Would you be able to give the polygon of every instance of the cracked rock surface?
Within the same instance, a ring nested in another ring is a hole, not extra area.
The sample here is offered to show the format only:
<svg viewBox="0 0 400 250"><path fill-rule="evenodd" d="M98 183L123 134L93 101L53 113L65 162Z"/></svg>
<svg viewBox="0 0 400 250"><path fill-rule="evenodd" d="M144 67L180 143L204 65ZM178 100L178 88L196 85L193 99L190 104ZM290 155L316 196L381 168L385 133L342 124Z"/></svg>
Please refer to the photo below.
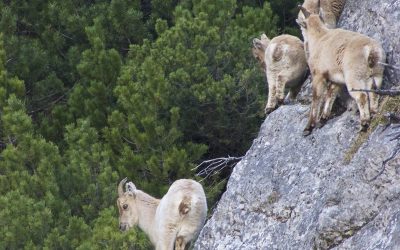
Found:
<svg viewBox="0 0 400 250"><path fill-rule="evenodd" d="M314 130L310 136L304 138L301 133L307 122L309 105L295 104L281 107L270 114L262 125L258 136L244 158L235 167L227 185L227 189L215 210L201 232L193 249L236 249L385 249L400 249L400 154L387 162L384 169L382 163L391 156L398 142L391 140L393 132L400 132L400 128L379 126L369 134L363 137L358 136L359 116L353 112L347 112L329 120L323 128ZM400 0L373 1L369 0L348 0L338 26L369 35L382 42L384 48L388 53L388 61L392 64L400 65ZM385 89L400 84L400 72L385 70Z"/></svg>
<svg viewBox="0 0 400 250"><path fill-rule="evenodd" d="M385 246L387 250L398 245L400 238L400 223L395 223L400 217L400 155L388 162L382 174L378 175L382 169L382 162L390 156L396 144L389 135L395 131L392 126L385 129L381 125L371 134L349 161L346 158L358 137L358 117L348 112L330 120L322 129L317 129L307 138L302 137L302 129L307 123L308 107L300 105L282 107L269 115L262 126L259 135L241 162L237 164L229 180L227 189L212 216L205 225L195 245L195 249L325 249L336 247L350 249L380 249L372 246Z"/></svg>

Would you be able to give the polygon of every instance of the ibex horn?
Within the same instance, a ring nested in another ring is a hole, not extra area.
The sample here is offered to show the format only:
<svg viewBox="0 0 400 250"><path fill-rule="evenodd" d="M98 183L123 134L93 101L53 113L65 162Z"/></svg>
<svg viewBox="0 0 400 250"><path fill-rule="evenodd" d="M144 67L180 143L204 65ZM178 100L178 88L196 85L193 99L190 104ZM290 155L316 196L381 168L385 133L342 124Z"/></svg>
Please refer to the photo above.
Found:
<svg viewBox="0 0 400 250"><path fill-rule="evenodd" d="M299 8L302 12L306 19L307 18L311 15L309 14L311 14L307 9L300 5L298 5Z"/></svg>
<svg viewBox="0 0 400 250"><path fill-rule="evenodd" d="M122 180L121 180L118 186L118 196L121 197L123 196L124 192L123 187L127 180L127 177L126 177Z"/></svg>
<svg viewBox="0 0 400 250"><path fill-rule="evenodd" d="M258 39L256 38L254 38L253 41L253 46L256 47L257 47L258 43Z"/></svg>

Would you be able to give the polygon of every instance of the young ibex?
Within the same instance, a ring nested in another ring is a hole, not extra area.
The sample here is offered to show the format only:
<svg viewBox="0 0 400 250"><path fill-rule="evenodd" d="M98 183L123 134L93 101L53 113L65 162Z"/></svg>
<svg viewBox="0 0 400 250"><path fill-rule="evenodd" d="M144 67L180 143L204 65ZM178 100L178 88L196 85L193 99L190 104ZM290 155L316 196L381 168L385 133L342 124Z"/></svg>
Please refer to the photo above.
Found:
<svg viewBox="0 0 400 250"><path fill-rule="evenodd" d="M305 0L302 6L310 12L315 14L319 13L323 19L326 27L331 29L335 28L345 4L346 0ZM302 33L303 37L306 56L308 58L309 54L308 49L308 40L306 32L304 28L300 26ZM304 22L305 17L300 10L297 19Z"/></svg>
<svg viewBox="0 0 400 250"><path fill-rule="evenodd" d="M178 180L173 183L166 194L161 200L154 198L147 194L137 189L132 182L126 183L126 192L123 191L123 186L127 180L125 177L118 185L118 195L117 204L119 211L119 226L121 231L125 231L137 225L148 235L156 250L184 250L187 244L188 244L197 237L205 221L207 212L207 207L205 194L201 184L195 181L187 179Z"/></svg>
<svg viewBox="0 0 400 250"><path fill-rule="evenodd" d="M312 81L313 94L309 120L303 134L308 136L317 124L322 125L328 119L338 89L338 85L345 85L358 106L360 114L361 124L361 130L366 130L369 125L371 114L377 112L378 106L378 97L375 93L357 92L352 92L351 89L363 89L370 90L374 88L380 88L382 83L384 67L378 62L385 62L386 58L385 53L381 45L376 41L371 38L361 34L341 29L328 29L321 18L318 14L313 14L303 7L299 6L305 17L304 20L297 20L298 24L306 31L308 39L310 56L308 62L313 80ZM328 94L326 97L321 120L319 121L320 109L325 96L327 90Z"/></svg>
<svg viewBox="0 0 400 250"><path fill-rule="evenodd" d="M319 13L323 19L326 26L331 29L335 28L345 4L346 0L305 0L302 6L310 12L311 13L315 13L313 14ZM300 11L298 15L298 19L300 20L304 20L304 16L302 12Z"/></svg>
<svg viewBox="0 0 400 250"><path fill-rule="evenodd" d="M283 35L275 37L271 41L265 34L261 34L261 39L255 38L253 40L253 47L252 49L253 55L260 63L262 68L266 74L268 85L268 101L265 109L265 113L268 114L274 110L284 102L284 92L286 86L290 89L287 99L294 100L301 88L305 76L307 72L307 64L302 41L296 37L289 35Z"/></svg>

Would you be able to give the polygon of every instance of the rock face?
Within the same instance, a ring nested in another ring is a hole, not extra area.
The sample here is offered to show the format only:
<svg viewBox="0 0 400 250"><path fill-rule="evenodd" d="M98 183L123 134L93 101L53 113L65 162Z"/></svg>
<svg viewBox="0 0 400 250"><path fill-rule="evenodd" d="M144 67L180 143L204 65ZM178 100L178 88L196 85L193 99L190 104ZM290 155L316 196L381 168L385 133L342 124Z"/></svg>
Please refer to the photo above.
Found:
<svg viewBox="0 0 400 250"><path fill-rule="evenodd" d="M342 28L362 33L371 37L382 43L382 45L387 54L387 62L400 68L400 41L399 37L400 27L400 0L382 0L378 1L374 0L347 0L344 10L337 25ZM400 71L397 70L387 69L385 73L386 78L386 82L400 86Z"/></svg>
<svg viewBox="0 0 400 250"><path fill-rule="evenodd" d="M196 249L369 249L400 249L400 154L386 162L400 145L400 140L392 140L393 133L400 132L400 127L380 125L369 134L358 134L359 118L358 114L346 112L332 119L321 129L315 129L309 137L302 137L302 131L308 119L309 105L296 104L289 106L282 106L268 116L262 126L259 135L241 162L236 165L230 178L225 192L213 214L204 227L194 247ZM388 53L388 63L400 65L400 0L348 0L339 24L343 27L369 35L382 42L385 49ZM386 70L385 88L389 88L400 81L400 72Z"/></svg>
<svg viewBox="0 0 400 250"><path fill-rule="evenodd" d="M400 216L400 174L397 170L400 166L400 155L388 162L382 174L382 162L392 154L396 144L388 135L397 130L390 126L385 129L381 126L376 129L353 156L352 151L358 138L358 117L348 112L331 120L321 129L316 129L310 137L302 138L302 130L307 121L308 107L299 105L281 107L270 115L263 124L259 135L244 158L235 168L230 178L227 189L220 201L212 217L204 227L194 249L314 249L327 249L336 246L341 249L392 249L400 243L400 223L396 223Z"/></svg>

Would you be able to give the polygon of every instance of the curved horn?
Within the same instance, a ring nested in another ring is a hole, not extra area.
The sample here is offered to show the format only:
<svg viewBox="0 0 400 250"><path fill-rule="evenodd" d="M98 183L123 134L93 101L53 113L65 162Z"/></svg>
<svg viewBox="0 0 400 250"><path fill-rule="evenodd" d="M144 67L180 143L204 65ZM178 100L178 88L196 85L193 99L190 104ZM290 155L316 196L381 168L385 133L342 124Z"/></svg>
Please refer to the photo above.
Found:
<svg viewBox="0 0 400 250"><path fill-rule="evenodd" d="M307 18L311 15L309 14L311 14L307 9L300 5L298 5L299 8L302 12L306 19Z"/></svg>
<svg viewBox="0 0 400 250"><path fill-rule="evenodd" d="M118 196L121 197L123 196L124 192L123 187L127 180L127 177L126 177L122 180L121 180L118 186Z"/></svg>
<svg viewBox="0 0 400 250"><path fill-rule="evenodd" d="M256 38L254 38L252 42L253 42L253 46L256 47L258 43L258 39Z"/></svg>

